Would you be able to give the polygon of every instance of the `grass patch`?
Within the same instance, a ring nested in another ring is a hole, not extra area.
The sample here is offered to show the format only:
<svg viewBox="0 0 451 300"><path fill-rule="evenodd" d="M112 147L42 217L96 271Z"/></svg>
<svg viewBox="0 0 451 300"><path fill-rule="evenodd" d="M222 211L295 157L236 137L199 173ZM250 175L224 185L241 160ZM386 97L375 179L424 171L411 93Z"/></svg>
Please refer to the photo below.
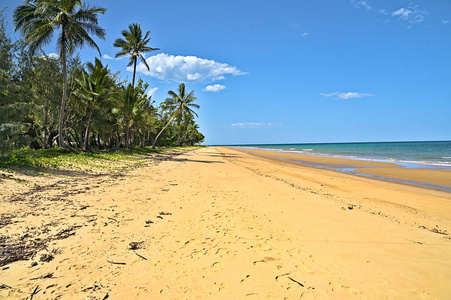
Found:
<svg viewBox="0 0 451 300"><path fill-rule="evenodd" d="M113 153L109 152L97 152L91 153L89 152L75 153L65 149L54 148L50 149L42 149L36 150L24 149L16 150L8 155L0 157L0 169L15 171L19 171L25 169L29 169L37 171L50 171L53 169L63 169L98 173L102 171L113 171L123 169L121 168L139 163L153 154L163 153L170 150L174 150L178 148L171 148L152 150L151 147L147 147L128 150L119 150Z"/></svg>

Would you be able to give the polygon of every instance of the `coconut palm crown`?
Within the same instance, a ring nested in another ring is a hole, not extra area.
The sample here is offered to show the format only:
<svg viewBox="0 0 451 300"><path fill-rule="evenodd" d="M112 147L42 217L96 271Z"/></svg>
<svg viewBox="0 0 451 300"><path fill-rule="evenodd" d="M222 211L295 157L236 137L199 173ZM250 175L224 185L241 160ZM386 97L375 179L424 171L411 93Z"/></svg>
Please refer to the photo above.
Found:
<svg viewBox="0 0 451 300"><path fill-rule="evenodd" d="M179 85L178 95L171 90L167 92L170 97L165 100L161 105L172 114L168 122L157 135L153 143L152 147L154 150L157 140L162 133L176 117L178 117L183 114L198 116L196 112L191 109L194 108L198 109L201 107L193 102L198 99L194 97L194 90L187 94L185 90L185 84L183 83Z"/></svg>
<svg viewBox="0 0 451 300"><path fill-rule="evenodd" d="M129 62L127 66L129 67L133 65L133 73L132 86L134 86L136 70L137 63L138 57L143 63L150 72L150 68L147 63L143 54L143 53L155 51L161 49L157 48L152 48L146 45L150 42L150 31L148 31L143 38L143 33L139 24L135 23L130 24L128 30L122 30L121 34L125 39L120 38L116 39L113 46L122 49L114 55L117 58L127 56L129 56Z"/></svg>
<svg viewBox="0 0 451 300"><path fill-rule="evenodd" d="M54 36L58 31L57 40L57 49L63 68L63 90L62 101L60 111L59 130L59 140L60 146L65 146L63 135L63 129L67 88L67 73L66 64L67 56L72 54L77 47L81 47L86 44L96 49L100 52L99 48L91 37L92 34L103 39L106 37L105 30L98 25L97 14L103 14L107 9L95 6L90 6L83 4L81 0L26 0L24 5L19 5L15 10L13 16L14 29L22 34L25 38L26 45L32 53L51 42Z"/></svg>

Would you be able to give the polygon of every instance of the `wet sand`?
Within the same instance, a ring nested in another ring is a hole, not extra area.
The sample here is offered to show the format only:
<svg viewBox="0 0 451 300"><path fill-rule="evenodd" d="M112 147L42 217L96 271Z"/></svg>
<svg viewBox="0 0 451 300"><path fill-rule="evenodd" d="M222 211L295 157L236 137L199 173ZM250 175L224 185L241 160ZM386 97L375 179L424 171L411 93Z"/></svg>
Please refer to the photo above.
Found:
<svg viewBox="0 0 451 300"><path fill-rule="evenodd" d="M374 169L356 169L355 172L379 176L390 177L405 180L417 181L419 183L433 183L433 184L449 186L451 189L451 170L429 169L404 168L400 169L390 168L376 168Z"/></svg>
<svg viewBox="0 0 451 300"><path fill-rule="evenodd" d="M359 177L328 170L310 168L226 148L207 147L162 160L157 164L151 160L119 176L66 176L50 178L34 178L38 186L27 186L15 181L0 181L0 204L2 208L0 238L3 247L12 239L23 244L46 241L46 246L27 259L7 263L0 267L0 298L14 299L32 297L36 299L245 299L446 299L451 293L451 238L451 193Z"/></svg>
<svg viewBox="0 0 451 300"><path fill-rule="evenodd" d="M410 181L410 183L419 185L428 184L438 185L448 187L451 191L451 170L438 169L405 168L400 165L393 163L387 163L371 161L324 157L309 155L305 155L256 150L245 150L253 153L264 156L287 160L297 161L302 164L314 166L326 167L330 169L341 169L339 168L353 169L353 173L360 174L366 174L388 179L392 178L401 181Z"/></svg>

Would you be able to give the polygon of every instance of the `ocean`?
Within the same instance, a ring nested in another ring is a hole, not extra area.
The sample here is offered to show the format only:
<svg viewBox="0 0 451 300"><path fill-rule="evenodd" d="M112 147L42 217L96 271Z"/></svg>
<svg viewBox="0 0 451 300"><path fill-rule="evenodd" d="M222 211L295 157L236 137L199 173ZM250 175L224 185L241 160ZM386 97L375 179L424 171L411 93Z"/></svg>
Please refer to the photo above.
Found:
<svg viewBox="0 0 451 300"><path fill-rule="evenodd" d="M415 142L376 142L354 143L323 143L301 144L276 144L254 145L233 145L236 147L248 149L254 149L265 150L322 156L376 161L397 163L406 167L425 168L451 169L451 141L417 141Z"/></svg>

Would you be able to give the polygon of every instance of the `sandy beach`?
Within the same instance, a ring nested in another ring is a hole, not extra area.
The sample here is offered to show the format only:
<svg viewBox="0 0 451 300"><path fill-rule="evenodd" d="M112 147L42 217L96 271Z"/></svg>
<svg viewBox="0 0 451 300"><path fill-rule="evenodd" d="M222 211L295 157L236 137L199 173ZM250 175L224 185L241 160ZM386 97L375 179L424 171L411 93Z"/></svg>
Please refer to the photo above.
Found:
<svg viewBox="0 0 451 300"><path fill-rule="evenodd" d="M1 219L0 224L0 298L13 299L178 299L448 299L451 294L451 193L308 167L223 147L206 147L167 156L159 160L149 159L140 166L118 174L84 176L62 172L51 177L24 175L16 180L0 180ZM332 160L327 163L359 166L360 162ZM13 254L22 250L31 252L20 260L14 260ZM396 170L392 164L384 164L381 169ZM434 175L436 179L446 177L446 173Z"/></svg>
<svg viewBox="0 0 451 300"><path fill-rule="evenodd" d="M330 169L337 169L344 168L353 169L358 174L366 174L388 179L394 179L400 182L407 181L414 185L420 185L429 184L442 186L447 191L451 190L451 169L427 168L405 168L399 164L365 160L349 159L327 157L317 156L268 151L256 150L245 150L248 152L256 154L261 156L281 159L300 163L306 165L324 167Z"/></svg>

